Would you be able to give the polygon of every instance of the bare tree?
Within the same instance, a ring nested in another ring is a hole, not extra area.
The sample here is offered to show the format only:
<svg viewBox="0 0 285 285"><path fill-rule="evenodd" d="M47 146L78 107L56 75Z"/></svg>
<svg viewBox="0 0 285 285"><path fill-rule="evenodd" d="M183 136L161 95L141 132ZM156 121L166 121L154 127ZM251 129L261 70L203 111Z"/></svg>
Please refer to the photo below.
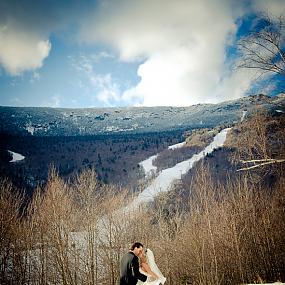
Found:
<svg viewBox="0 0 285 285"><path fill-rule="evenodd" d="M253 31L248 35L241 38L238 43L238 47L242 54L241 62L238 65L239 68L243 68L256 69L262 73L268 73L268 72L285 76L285 45L284 22L284 18L275 18L268 15L261 15L259 20Z"/></svg>
<svg viewBox="0 0 285 285"><path fill-rule="evenodd" d="M5 179L0 181L0 284L10 284L10 282L16 284L24 283L25 281L24 275L21 276L21 269L23 265L22 261L21 248L23 246L21 242L21 237L20 224L22 215L21 210L23 203L23 195L20 194L13 190L13 185Z"/></svg>
<svg viewBox="0 0 285 285"><path fill-rule="evenodd" d="M99 187L96 174L94 170L86 170L79 175L78 175L76 180L73 186L73 195L75 199L75 204L78 208L77 215L77 224L81 226L77 229L78 233L74 236L80 236L80 231L82 231L83 241L82 241L85 246L85 254L81 253L82 257L81 263L84 263L85 273L85 278L81 281L87 284L97 284L98 282L98 220L100 213L100 194ZM77 249L79 252L84 250L77 245ZM76 242L74 242L74 249L76 246ZM80 257L80 253L78 253L78 257Z"/></svg>

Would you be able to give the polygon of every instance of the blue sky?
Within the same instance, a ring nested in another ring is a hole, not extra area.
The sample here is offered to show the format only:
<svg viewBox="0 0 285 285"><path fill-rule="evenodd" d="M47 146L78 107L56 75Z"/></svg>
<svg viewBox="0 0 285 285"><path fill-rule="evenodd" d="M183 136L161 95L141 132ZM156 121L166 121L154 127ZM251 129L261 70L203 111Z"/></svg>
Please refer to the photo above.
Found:
<svg viewBox="0 0 285 285"><path fill-rule="evenodd" d="M268 77L263 81L255 82L257 76L253 71L232 69L236 59L235 44L236 40L247 33L258 12L266 12L276 16L285 15L285 0L259 0L245 1L223 0L140 0L64 1L0 0L0 105L17 106L84 107L137 106L156 106L160 105L183 106L201 103L213 103L238 98L253 92L273 94L285 88Z"/></svg>

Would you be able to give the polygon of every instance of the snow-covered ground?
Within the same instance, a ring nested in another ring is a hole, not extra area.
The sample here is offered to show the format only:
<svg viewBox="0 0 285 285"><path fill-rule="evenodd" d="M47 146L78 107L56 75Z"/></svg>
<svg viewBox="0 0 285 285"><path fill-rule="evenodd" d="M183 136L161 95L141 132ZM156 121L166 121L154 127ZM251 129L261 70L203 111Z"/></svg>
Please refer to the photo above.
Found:
<svg viewBox="0 0 285 285"><path fill-rule="evenodd" d="M156 172L157 171L157 167L153 165L153 161L157 158L158 154L151 156L145 160L144 160L139 163L140 166L142 166L145 172L145 176L147 177L151 176L151 174ZM168 149L172 149L171 150L182 147L185 145L185 142L181 142L173 145L168 146Z"/></svg>
<svg viewBox="0 0 285 285"><path fill-rule="evenodd" d="M194 163L198 161L217 148L223 146L226 139L226 135L230 128L224 129L215 136L213 142L209 144L206 148L199 153L198 154L194 154L191 158L181 162L170 168L162 170L149 186L144 189L133 202L132 204L128 206L126 210L132 209L142 203L150 201L161 192L164 192L169 190L171 186L174 181L181 178L181 176L185 174L193 167ZM151 169L153 159L150 157L148 162L149 163L143 163L142 166L146 165L148 167L145 169L146 173Z"/></svg>
<svg viewBox="0 0 285 285"><path fill-rule="evenodd" d="M142 166L145 172L145 176L148 177L150 176L152 172L156 172L157 168L157 167L153 165L153 161L156 159L157 155L154 155L145 160L140 162L139 165Z"/></svg>
<svg viewBox="0 0 285 285"><path fill-rule="evenodd" d="M13 152L9 150L8 151L11 155L12 153L12 160L9 162L14 162L23 160L24 158L25 160L25 156L22 155L18 153Z"/></svg>
<svg viewBox="0 0 285 285"><path fill-rule="evenodd" d="M185 141L183 142L172 145L169 146L168 149L173 149L171 150L178 148L180 148L184 146L186 142Z"/></svg>

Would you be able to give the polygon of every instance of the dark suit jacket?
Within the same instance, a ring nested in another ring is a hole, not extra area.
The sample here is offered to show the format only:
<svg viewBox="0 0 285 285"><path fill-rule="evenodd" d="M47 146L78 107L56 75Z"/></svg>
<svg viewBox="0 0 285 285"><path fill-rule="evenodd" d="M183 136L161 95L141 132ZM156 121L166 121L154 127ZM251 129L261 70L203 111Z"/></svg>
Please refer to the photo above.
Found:
<svg viewBox="0 0 285 285"><path fill-rule="evenodd" d="M136 285L138 280L138 279L144 282L146 281L147 277L139 272L139 261L137 256L132 252L129 252L123 256L121 260L120 269L120 285Z"/></svg>

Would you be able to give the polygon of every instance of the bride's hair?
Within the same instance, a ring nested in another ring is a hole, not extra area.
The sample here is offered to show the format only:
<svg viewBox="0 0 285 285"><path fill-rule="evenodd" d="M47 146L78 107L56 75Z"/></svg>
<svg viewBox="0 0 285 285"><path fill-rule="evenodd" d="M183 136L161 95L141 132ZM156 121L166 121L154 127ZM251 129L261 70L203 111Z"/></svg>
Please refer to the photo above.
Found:
<svg viewBox="0 0 285 285"><path fill-rule="evenodd" d="M143 254L138 258L140 258L140 262L143 263L147 263L147 259L145 255Z"/></svg>

